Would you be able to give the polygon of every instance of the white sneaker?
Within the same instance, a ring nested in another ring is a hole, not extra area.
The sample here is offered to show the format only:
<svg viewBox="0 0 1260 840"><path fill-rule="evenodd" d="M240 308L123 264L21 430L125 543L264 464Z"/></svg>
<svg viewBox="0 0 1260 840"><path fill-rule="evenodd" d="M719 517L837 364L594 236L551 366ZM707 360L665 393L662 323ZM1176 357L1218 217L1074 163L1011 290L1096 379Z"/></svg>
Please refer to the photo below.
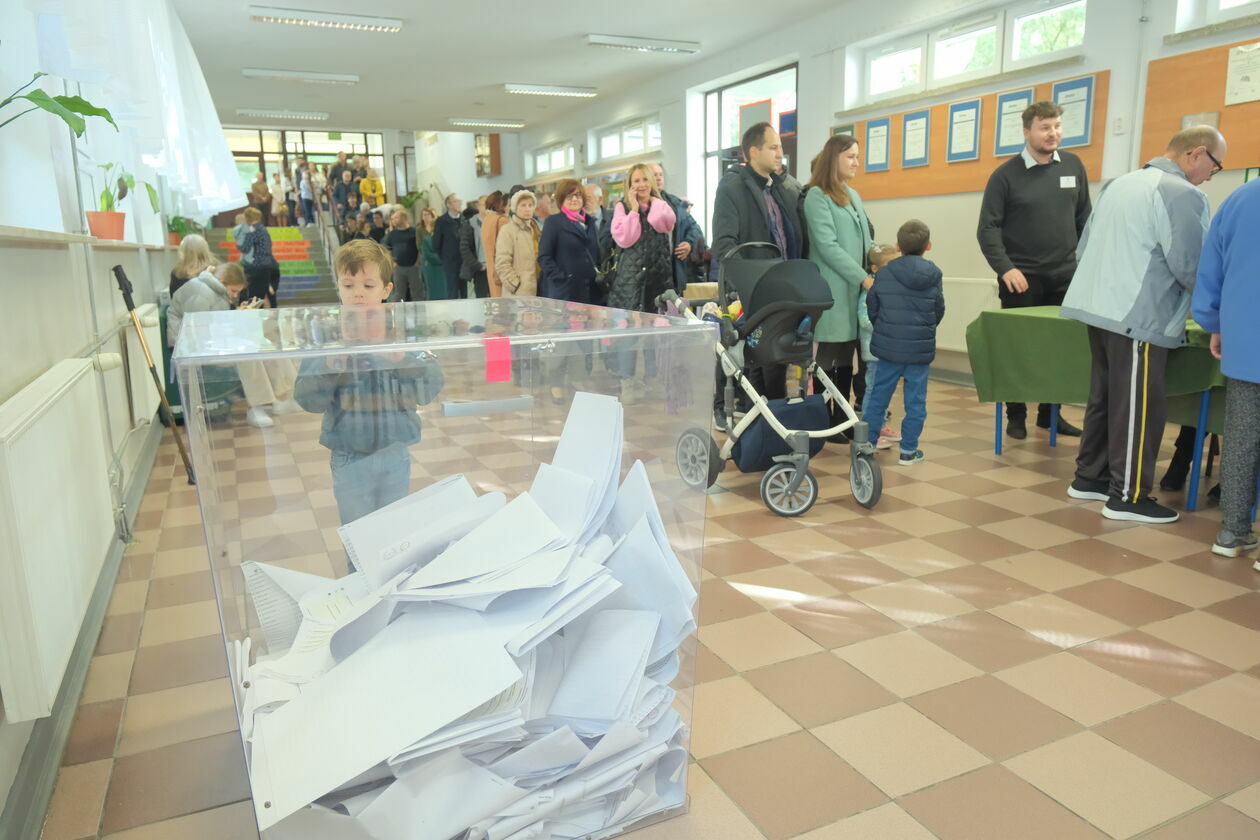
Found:
<svg viewBox="0 0 1260 840"><path fill-rule="evenodd" d="M252 407L247 410L246 421L248 424L258 428L268 428L274 426L274 421L260 407Z"/></svg>
<svg viewBox="0 0 1260 840"><path fill-rule="evenodd" d="M290 398L285 400L279 400L272 403L272 413L275 415L280 415L299 412L303 410L295 399Z"/></svg>

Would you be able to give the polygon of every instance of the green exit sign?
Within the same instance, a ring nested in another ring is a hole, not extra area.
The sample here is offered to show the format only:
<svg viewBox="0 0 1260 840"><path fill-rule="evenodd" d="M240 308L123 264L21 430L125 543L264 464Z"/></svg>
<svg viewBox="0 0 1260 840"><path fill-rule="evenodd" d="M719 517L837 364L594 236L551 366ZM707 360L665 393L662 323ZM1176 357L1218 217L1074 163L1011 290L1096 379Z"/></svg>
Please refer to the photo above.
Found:
<svg viewBox="0 0 1260 840"><path fill-rule="evenodd" d="M1253 168L1246 168L1244 175L1244 182L1250 181L1253 178L1260 178L1260 167Z"/></svg>
<svg viewBox="0 0 1260 840"><path fill-rule="evenodd" d="M328 140L341 140L342 136L340 132L328 132Z"/></svg>

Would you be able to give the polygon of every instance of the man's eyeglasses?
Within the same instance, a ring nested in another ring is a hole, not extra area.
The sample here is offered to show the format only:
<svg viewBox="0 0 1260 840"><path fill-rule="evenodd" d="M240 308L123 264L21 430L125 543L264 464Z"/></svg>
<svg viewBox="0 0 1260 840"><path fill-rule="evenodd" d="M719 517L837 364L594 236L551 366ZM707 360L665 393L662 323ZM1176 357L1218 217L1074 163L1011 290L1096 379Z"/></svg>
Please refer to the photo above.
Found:
<svg viewBox="0 0 1260 840"><path fill-rule="evenodd" d="M1213 163L1214 167L1210 174L1213 175L1223 171L1223 163L1219 160L1205 147L1205 152Z"/></svg>

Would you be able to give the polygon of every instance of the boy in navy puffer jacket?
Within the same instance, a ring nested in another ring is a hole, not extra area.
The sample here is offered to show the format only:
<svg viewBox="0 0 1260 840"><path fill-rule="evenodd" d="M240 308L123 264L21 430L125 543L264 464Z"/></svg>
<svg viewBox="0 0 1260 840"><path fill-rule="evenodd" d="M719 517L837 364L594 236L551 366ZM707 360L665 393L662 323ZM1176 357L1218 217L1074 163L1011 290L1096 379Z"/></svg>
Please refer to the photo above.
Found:
<svg viewBox="0 0 1260 840"><path fill-rule="evenodd" d="M922 221L911 220L902 225L897 234L897 246L902 255L882 268L867 295L867 308L873 328L870 351L879 361L873 389L868 390L863 406L863 418L868 424L871 445L877 444L885 414L898 381L904 379L905 413L901 429L900 464L909 465L922 461L924 456L918 445L926 417L927 382L930 365L935 356L937 326L943 318L945 309L941 270L922 256L931 246L929 229Z"/></svg>

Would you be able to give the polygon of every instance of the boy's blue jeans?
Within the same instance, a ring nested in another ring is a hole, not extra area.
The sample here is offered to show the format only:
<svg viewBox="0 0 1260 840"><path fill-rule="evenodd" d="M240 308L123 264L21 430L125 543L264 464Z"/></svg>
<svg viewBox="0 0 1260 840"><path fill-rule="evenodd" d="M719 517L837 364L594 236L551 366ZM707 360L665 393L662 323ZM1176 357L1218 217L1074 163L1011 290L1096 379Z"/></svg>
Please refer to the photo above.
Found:
<svg viewBox="0 0 1260 840"><path fill-rule="evenodd" d="M869 425L869 443L877 444L884 418L897 383L904 379L904 416L901 427L900 450L905 453L913 453L918 450L920 437L926 420L926 402L929 365L903 365L881 360L877 365L874 386L868 389L863 406L863 418Z"/></svg>
<svg viewBox="0 0 1260 840"><path fill-rule="evenodd" d="M409 490L411 468L408 447L402 444L395 444L367 454L336 450L332 452L330 463L334 493L342 525L346 524L404 497Z"/></svg>

